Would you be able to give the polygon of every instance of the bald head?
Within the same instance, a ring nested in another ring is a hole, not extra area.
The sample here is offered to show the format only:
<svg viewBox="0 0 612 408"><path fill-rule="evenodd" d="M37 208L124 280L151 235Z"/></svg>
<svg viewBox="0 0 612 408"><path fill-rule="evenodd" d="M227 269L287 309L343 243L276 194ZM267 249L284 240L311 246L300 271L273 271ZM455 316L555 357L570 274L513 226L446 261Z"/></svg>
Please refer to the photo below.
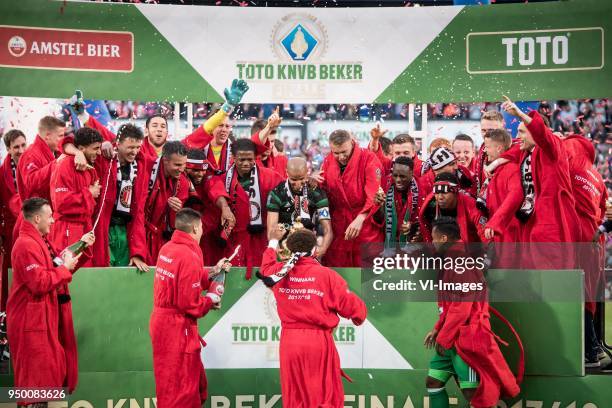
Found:
<svg viewBox="0 0 612 408"><path fill-rule="evenodd" d="M297 193L301 191L308 180L308 172L307 163L305 159L300 157L296 157L288 160L287 167L287 171L288 181L293 192Z"/></svg>
<svg viewBox="0 0 612 408"><path fill-rule="evenodd" d="M297 176L300 175L307 175L307 163L305 159L301 157L295 157L288 160L287 167L287 172L290 176L293 175Z"/></svg>

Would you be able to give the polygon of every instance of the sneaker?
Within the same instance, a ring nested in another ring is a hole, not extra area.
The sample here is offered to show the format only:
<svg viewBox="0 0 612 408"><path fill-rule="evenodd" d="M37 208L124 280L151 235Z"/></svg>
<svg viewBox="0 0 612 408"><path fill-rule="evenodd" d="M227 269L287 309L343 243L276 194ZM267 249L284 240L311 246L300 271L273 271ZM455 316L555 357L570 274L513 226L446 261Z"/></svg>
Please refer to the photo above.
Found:
<svg viewBox="0 0 612 408"><path fill-rule="evenodd" d="M585 358L585 362L584 364L585 368L596 368L601 366L601 363L597 356L590 356L592 357L587 357Z"/></svg>
<svg viewBox="0 0 612 408"><path fill-rule="evenodd" d="M597 356L598 360L603 360L607 358L608 356L608 355L604 349L601 345L597 347Z"/></svg>

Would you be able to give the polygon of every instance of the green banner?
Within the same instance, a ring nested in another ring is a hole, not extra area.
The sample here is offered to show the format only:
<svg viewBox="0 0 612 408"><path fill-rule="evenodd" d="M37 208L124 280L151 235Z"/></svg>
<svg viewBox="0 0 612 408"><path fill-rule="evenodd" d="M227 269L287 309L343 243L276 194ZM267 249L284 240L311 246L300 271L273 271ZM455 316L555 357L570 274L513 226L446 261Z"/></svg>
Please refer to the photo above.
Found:
<svg viewBox="0 0 612 408"><path fill-rule="evenodd" d="M375 101L381 103L472 102L497 101L503 93L516 100L541 100L609 97L612 90L612 68L604 63L611 55L612 1L576 0L474 7L380 8L350 8L341 10L278 8L193 7L181 5L117 4L36 0L0 1L0 95L66 98L78 87L90 99L105 99L208 102L221 101L224 88L235 78L244 78L251 87L243 103L361 103Z"/></svg>

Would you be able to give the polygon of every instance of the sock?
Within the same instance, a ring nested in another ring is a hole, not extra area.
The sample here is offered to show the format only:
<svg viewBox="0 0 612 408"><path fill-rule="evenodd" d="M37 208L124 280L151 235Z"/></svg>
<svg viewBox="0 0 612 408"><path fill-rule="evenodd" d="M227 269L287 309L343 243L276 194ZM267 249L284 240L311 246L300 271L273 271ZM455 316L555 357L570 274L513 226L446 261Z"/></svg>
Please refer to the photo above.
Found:
<svg viewBox="0 0 612 408"><path fill-rule="evenodd" d="M449 399L448 394L445 387L441 388L428 388L427 391L429 395L430 403L430 408L449 408Z"/></svg>

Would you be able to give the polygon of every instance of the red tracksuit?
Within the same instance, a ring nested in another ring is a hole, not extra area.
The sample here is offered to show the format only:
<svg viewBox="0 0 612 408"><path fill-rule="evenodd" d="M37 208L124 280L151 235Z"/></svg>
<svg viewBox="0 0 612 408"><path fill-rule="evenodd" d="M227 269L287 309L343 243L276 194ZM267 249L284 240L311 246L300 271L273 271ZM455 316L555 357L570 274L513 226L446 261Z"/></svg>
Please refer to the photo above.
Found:
<svg viewBox="0 0 612 408"><path fill-rule="evenodd" d="M102 205L102 211L99 222L94 232L96 239L93 248L92 266L101 267L106 267L110 265L109 234L110 220L114 210L117 197L117 158L109 160L99 155L95 163L95 168L100 178L101 192L94 214L98 214ZM133 186L130 210L132 218L127 225L127 239L131 257L138 256L147 261L147 249L144 216L144 207L150 175L147 171L151 166L146 159L146 149L142 148L135 158L137 165L137 175ZM114 143L116 139L116 135L91 116L87 122L87 126L97 130L101 133L105 140ZM106 201L102 204L102 196L107 187ZM146 142L151 149L153 148L145 137L142 147ZM73 139L64 138L64 143L68 142L73 143ZM109 176L109 166L111 167Z"/></svg>
<svg viewBox="0 0 612 408"><path fill-rule="evenodd" d="M195 194L202 203L198 205L191 205L191 207L197 210L202 214L203 236L200 241L200 245L203 255L204 261L204 265L210 266L215 265L222 258L225 249L220 242L221 226L220 222L221 218L221 212L214 202L211 196L211 183L214 183L210 177L205 177L201 184L195 186Z"/></svg>
<svg viewBox="0 0 612 408"><path fill-rule="evenodd" d="M477 208L475 199L462 191L457 193L456 221L460 229L461 239L465 242L471 243L478 242L485 242L484 231L484 225L486 220ZM425 218L425 213L430 201L434 199L434 194L430 193L424 201L421 207L419 216L420 228L421 233L425 242L432 243L431 231L432 229L430 221Z"/></svg>
<svg viewBox="0 0 612 408"><path fill-rule="evenodd" d="M567 246L559 245L551 245L550 243L567 243L576 242L580 237L579 219L576 213L574 196L570 176L567 152L563 145L563 141L552 133L545 125L542 119L535 110L528 114L533 119L527 127L536 144L531 153L531 165L535 196L534 210L526 222L521 225L521 241L528 243L548 243L545 247L537 246L532 246L531 251L532 255L526 259L525 266L534 268L547 269L571 268L575 266L573 255ZM519 150L519 145L515 144L502 157L509 159L520 165L528 157L528 152Z"/></svg>
<svg viewBox="0 0 612 408"><path fill-rule="evenodd" d="M141 146L141 150L140 151L147 159L151 161L155 161L158 157L158 155L155 149L151 143L149 141L148 137L145 137Z"/></svg>
<svg viewBox="0 0 612 408"><path fill-rule="evenodd" d="M0 168L0 235L2 243L2 273L0 282L1 286L0 295L0 311L5 311L8 292L8 270L11 266L11 262L10 256L13 244L13 232L16 221L21 211L21 200L16 188L16 175L13 174L12 159L8 154Z"/></svg>
<svg viewBox="0 0 612 408"><path fill-rule="evenodd" d="M46 199L51 203L49 184L51 179L51 175L56 165L55 154L38 134L33 142L24 152L19 161L17 168L17 181L18 189L22 202L33 197L38 197ZM17 238L23 218L20 213L13 231L13 242Z"/></svg>
<svg viewBox="0 0 612 408"><path fill-rule="evenodd" d="M154 284L153 309L150 321L150 332L153 354L153 364L156 386L157 408L200 408L207 396L207 385L205 371L200 357L201 347L201 339L198 332L197 319L206 315L213 305L211 299L202 295L202 291L209 287L208 272L203 266L202 254L198 243L187 233L176 230L170 241L161 248L157 262Z"/></svg>
<svg viewBox="0 0 612 408"><path fill-rule="evenodd" d="M382 167L374 153L360 147L353 141L353 152L342 174L336 159L330 153L325 159L322 166L324 181L321 187L326 191L329 200L333 234L333 240L324 258L325 265L339 267L352 267L361 265L361 246L368 243L383 242L384 238L382 230L373 221L372 216L379 209L374 204L374 197L381 185ZM345 240L345 231L349 225L360 213L367 216L358 237L350 241Z"/></svg>
<svg viewBox="0 0 612 408"><path fill-rule="evenodd" d="M518 382L508 365L497 344L498 337L491 331L489 308L486 285L482 272L478 270L468 270L460 275L451 269L442 271L441 280L446 283L455 283L468 284L483 282L483 290L468 291L467 293L440 291L438 303L440 314L439 319L434 327L438 332L436 342L447 350L454 347L459 355L478 375L480 379L480 383L470 403L474 408L488 408L496 405L501 396L514 397L519 393L520 389L518 383L522 380L523 364L523 357L522 352L519 361L519 367ZM464 243L459 241L446 253L444 257L465 256L467 250Z"/></svg>
<svg viewBox="0 0 612 408"><path fill-rule="evenodd" d="M608 195L606 186L600 174L593 166L595 158L595 150L592 143L581 135L572 135L563 140L563 145L568 154L573 193L575 198L576 210L579 221L579 242L590 243L597 228L605 215L606 203ZM594 315L596 307L595 302L598 297L598 290L602 287L604 279L603 256L602 249L589 244L581 244L579 248L578 258L580 265L585 271L585 279L586 307Z"/></svg>
<svg viewBox="0 0 612 408"><path fill-rule="evenodd" d="M51 258L59 253L53 247L54 255L50 253L49 247L40 234L30 222L24 221L20 227L19 236L14 245L12 254L13 276L7 307L7 317L8 337L11 347L11 357L15 374L15 387L36 387L43 388L67 386L71 392L75 389L78 377L77 350L72 321L71 301L59 305L58 293L68 294L67 285L72 281L72 273L63 266L55 267ZM91 254L87 249L80 258L78 268Z"/></svg>
<svg viewBox="0 0 612 408"><path fill-rule="evenodd" d="M524 197L521 182L520 170L517 164L509 162L496 169L489 182L487 188L487 197L488 221L485 226L492 228L495 232L494 242L498 243L503 242L516 242L520 241L520 227L518 219L515 216L516 211L520 208Z"/></svg>
<svg viewBox="0 0 612 408"><path fill-rule="evenodd" d="M171 233L174 228L175 213L168 205L168 198L175 196L184 204L190 194L190 189L191 183L185 174L181 174L180 179L169 178L164 175L164 161L160 157L159 169L155 180L145 201L144 214L146 233L146 241L148 248L147 264L152 265L156 262L159 251L162 246L167 240L164 236L164 231L167 234ZM147 178L147 187L149 182L153 164L151 162L146 172Z"/></svg>
<svg viewBox="0 0 612 408"><path fill-rule="evenodd" d="M248 195L238 181L237 171L234 172L234 176L230 186L229 194L225 188L225 175L216 176L211 179L210 192L210 198L213 203L221 196L226 197L236 220L236 224L230 235L222 256L230 256L238 244L242 246L232 264L236 266L247 266L246 278L250 280L252 268L261 264L262 254L267 244L267 236L266 232L267 214L266 204L269 193L283 180L275 171L256 164L259 177L261 204L262 232L250 233L247 229L251 217L250 210L251 206ZM216 237L204 237L203 239L216 239Z"/></svg>
<svg viewBox="0 0 612 408"><path fill-rule="evenodd" d="M51 200L54 211L55 224L51 227L50 238L56 248L64 249L79 239L92 228L97 199L93 197L89 189L99 178L95 170L77 171L74 162L74 156L64 156L58 163L51 177L50 187L51 191Z"/></svg>
<svg viewBox="0 0 612 408"><path fill-rule="evenodd" d="M280 371L283 408L312 408L317 407L340 408L344 406L344 391L341 377L345 375L341 369L340 360L334 342L332 332L339 322L339 316L352 320L357 326L364 322L367 312L365 303L356 295L348 290L348 286L344 279L332 269L324 267L311 257L302 257L296 264L287 276L272 288L277 304L277 308L282 328L280 342ZM284 264L276 261L276 251L268 247L264 252L261 273L265 276L269 276L279 271Z"/></svg>

